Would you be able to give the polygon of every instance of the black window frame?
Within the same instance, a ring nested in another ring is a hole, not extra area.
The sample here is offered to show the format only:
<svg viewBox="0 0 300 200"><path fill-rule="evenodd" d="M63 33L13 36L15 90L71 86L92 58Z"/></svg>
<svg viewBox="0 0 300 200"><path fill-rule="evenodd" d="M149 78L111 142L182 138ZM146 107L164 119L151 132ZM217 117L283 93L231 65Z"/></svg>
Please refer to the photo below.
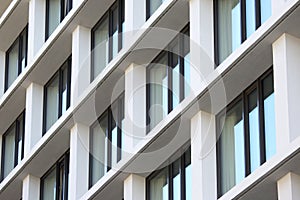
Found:
<svg viewBox="0 0 300 200"><path fill-rule="evenodd" d="M180 157L173 162L171 163L167 166L153 172L146 178L146 200L150 200L150 183L153 178L154 178L167 167L167 172L168 194L168 199L171 200L173 199L173 167L175 162L179 160L180 160L180 167L179 171L180 177L180 199L182 200L186 200L186 166L187 168L186 163L187 158L186 157L188 152L190 153L189 155L191 156L191 146L189 146L182 154ZM191 159L189 159L190 161L189 165L191 165Z"/></svg>
<svg viewBox="0 0 300 200"><path fill-rule="evenodd" d="M21 74L22 70L22 66L21 62L22 62L21 58L23 47L24 42L22 37L25 33L26 42L25 40L25 67L27 66L28 52L28 25L25 26L25 27L18 36L6 52L5 59L5 80L4 89L5 93L10 86L8 86L8 80L9 62L9 56L10 52L17 42L19 43L18 50L18 76Z"/></svg>
<svg viewBox="0 0 300 200"><path fill-rule="evenodd" d="M60 0L60 24L67 15L73 7L73 0ZM46 11L45 28L45 41L49 38L52 33L49 33L49 4L51 0L46 0ZM65 6L66 4L67 6L67 7Z"/></svg>
<svg viewBox="0 0 300 200"><path fill-rule="evenodd" d="M221 111L216 115L216 135L218 139L216 147L217 175L217 193L219 198L225 194L224 192L222 195L222 189L221 182L222 184L221 161L221 140L222 126L220 123L220 118L226 114L226 111L231 110L237 103L242 102L242 108L243 130L244 134L245 162L245 168L244 170L245 174L245 178L251 174L251 165L250 144L249 121L248 100L247 98L249 94L255 90L257 90L257 102L259 122L259 127L260 161L260 166L266 162L266 152L265 141L266 143L265 134L264 107L263 98L263 83L264 79L271 75L274 81L273 69L272 67L267 70L239 95L231 102Z"/></svg>
<svg viewBox="0 0 300 200"><path fill-rule="evenodd" d="M2 160L1 165L1 175L0 180L2 181L5 179L4 174L4 167L5 143L5 138L10 132L14 127L15 140L14 144L15 146L14 158L14 167L15 167L19 164L18 161L18 156L19 148L18 144L20 136L20 134L23 134L21 135L23 142L22 141L21 159L25 158L24 157L24 148L25 130L25 109L17 118L5 132L2 137L2 149L1 156ZM22 128L23 128L22 133L20 133L20 121L23 121Z"/></svg>
<svg viewBox="0 0 300 200"><path fill-rule="evenodd" d="M71 76L72 60L72 56L69 56L67 59L60 67L44 86L43 114L43 136L47 131L47 125L46 127L47 119L47 88L58 75L59 83L59 96L58 113L58 117L57 121L62 115L62 101L63 73L62 74L63 70L64 64L68 63L67 68L67 100L66 104L67 110L70 106L71 98Z"/></svg>
<svg viewBox="0 0 300 200"><path fill-rule="evenodd" d="M56 191L55 199L57 199L58 200L59 198L60 189L57 189L61 187L60 184L60 169L63 165L64 169L64 171L65 185L63 186L65 189L64 198L62 199L68 199L68 195L69 175L69 168L70 164L69 162L70 158L70 154L69 150L65 152L64 155L59 158L51 168L41 177L40 182L40 200L43 200L44 186L44 181L50 173L54 170L55 170L56 178Z"/></svg>
<svg viewBox="0 0 300 200"><path fill-rule="evenodd" d="M96 56L94 52L95 44L95 32L102 24L105 19L108 19L108 32L109 38L108 43L108 64L113 58L112 38L113 34L113 19L112 14L113 16L113 11L117 6L118 10L118 53L123 47L123 38L122 34L123 32L123 28L122 24L124 23L125 19L125 0L116 0L94 26L91 31L91 69L90 82L94 81L95 71L94 69L95 65L94 60L95 56Z"/></svg>
<svg viewBox="0 0 300 200"><path fill-rule="evenodd" d="M185 37L189 37L190 31L189 22L172 41L167 45L166 49L161 51L146 68L146 124L146 132L149 133L151 129L150 128L150 113L149 113L151 105L151 100L150 89L151 85L150 80L150 72L153 65L153 63L158 63L159 60L166 54L167 54L167 64L168 88L168 109L167 113L169 114L174 108L173 107L173 91L172 93L173 83L172 66L174 65L173 60L173 55L177 56L179 68L180 77L179 82L180 86L180 90L179 103L183 101L185 97L185 81L184 77L185 60L183 56L184 54L184 48ZM178 55L168 49L173 48L174 44L178 44L178 51L179 55Z"/></svg>
<svg viewBox="0 0 300 200"><path fill-rule="evenodd" d="M117 131L117 162L121 161L122 155L122 124L121 122L123 118L124 120L125 114L125 92L122 92L114 101L98 118L90 127L89 130L89 167L89 187L90 189L93 185L92 179L93 173L92 175L93 160L92 149L94 142L91 136L93 134L93 130L100 122L102 118L106 115L107 115L108 130L105 134L105 140L108 140L107 147L105 151L107 158L107 163L103 163L105 168L105 173L106 173L111 170L112 162L112 142L111 144L112 136L112 126L113 122L116 123ZM117 104L118 109L117 110L118 113L112 113L112 105L115 105L113 104ZM115 116L115 114L117 114L117 116ZM117 119L113 118L117 117Z"/></svg>
<svg viewBox="0 0 300 200"><path fill-rule="evenodd" d="M216 63L215 68L217 68L219 64L220 64L224 61L220 61L219 54L219 39L218 35L219 31L218 24L219 26L219 16L218 11L219 7L218 2L220 0L213 0L213 9L214 15L213 13L214 21L214 46L215 52L214 56L215 62ZM239 0L241 4L240 8L241 16L241 20L241 45L246 39L247 41L246 19L246 0ZM264 1L262 0L255 0L255 30L257 30L261 25L261 1Z"/></svg>

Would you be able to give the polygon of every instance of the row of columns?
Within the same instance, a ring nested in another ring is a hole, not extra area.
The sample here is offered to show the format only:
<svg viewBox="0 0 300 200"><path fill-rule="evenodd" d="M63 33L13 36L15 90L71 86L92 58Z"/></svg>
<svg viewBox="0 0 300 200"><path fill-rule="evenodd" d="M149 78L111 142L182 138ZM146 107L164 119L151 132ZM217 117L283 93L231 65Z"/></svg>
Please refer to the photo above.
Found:
<svg viewBox="0 0 300 200"><path fill-rule="evenodd" d="M285 34L273 44L276 124L277 138L277 151L281 151L289 143L299 135L296 130L298 108L296 102L300 94L299 81L300 71L297 67L300 57L300 44L299 39ZM217 199L216 152L215 123L213 114L201 111L191 119L191 143L192 187L192 199ZM213 26L213 0L190 0L190 13L191 63L199 68L191 68L191 88L196 92L199 88L199 80L208 75L214 70L213 59L214 55ZM146 108L145 102L146 90L145 86L146 80L146 72L145 67L132 63L125 72L125 128L128 132L141 135L129 135L125 137L126 151L130 151L138 142L138 138L145 134ZM69 199L78 199L88 191L88 162L89 154L88 150L89 140L89 125L77 122L70 131L70 186ZM72 32L72 72L71 107L77 103L80 96L90 83L90 69L91 29L83 26L79 26ZM32 82L26 90L26 106L25 145L24 154L27 155L42 136L43 94L43 86ZM44 43L44 29L39 27L45 27L45 0L30 0L29 4L28 47L28 63L34 60L34 57ZM125 30L129 32L140 28L145 21L145 1L137 0L128 0L125 4ZM124 182L124 200L145 200L145 178L131 173ZM290 173L278 181L278 199L296 199L300 181L298 175ZM40 178L30 174L23 180L23 193L21 197L25 200L34 199L39 196L40 188ZM5 52L0 52L0 97L4 92L4 86ZM74 7L80 4L81 0L74 0ZM277 0L273 0L273 5L279 5ZM273 6L273 11L280 9ZM280 0L283 4L284 0Z"/></svg>

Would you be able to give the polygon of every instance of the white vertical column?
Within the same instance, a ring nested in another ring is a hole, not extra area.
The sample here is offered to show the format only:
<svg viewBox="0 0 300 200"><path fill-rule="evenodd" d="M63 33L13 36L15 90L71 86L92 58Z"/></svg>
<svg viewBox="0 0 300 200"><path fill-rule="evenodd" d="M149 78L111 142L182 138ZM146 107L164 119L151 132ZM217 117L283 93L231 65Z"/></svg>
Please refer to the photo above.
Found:
<svg viewBox="0 0 300 200"><path fill-rule="evenodd" d="M146 186L145 182L145 178L134 174L130 174L124 181L124 200L145 200L146 198L145 190Z"/></svg>
<svg viewBox="0 0 300 200"><path fill-rule="evenodd" d="M273 43L273 58L274 80L275 113L277 145L277 151L284 149L288 144L300 135L298 128L299 125L298 118L300 111L299 103L300 93L300 70L299 66L300 60L300 39L299 39L287 34L283 34L278 40Z"/></svg>
<svg viewBox="0 0 300 200"><path fill-rule="evenodd" d="M192 199L195 200L217 199L217 186L216 163L216 143L215 120L215 116L209 113L201 111L191 119L191 156L192 178Z"/></svg>
<svg viewBox="0 0 300 200"><path fill-rule="evenodd" d="M30 152L30 151L35 144L39 141L42 136L43 116L43 86L33 83L32 82L26 90L26 108L25 117L26 121L25 126L25 134L24 151L24 155L25 155Z"/></svg>
<svg viewBox="0 0 300 200"><path fill-rule="evenodd" d="M125 71L125 119L124 132L125 130L124 139L124 143L125 145L124 150L131 153L131 150L139 141L143 139L146 134L146 70L145 66L135 64L131 64Z"/></svg>
<svg viewBox="0 0 300 200"><path fill-rule="evenodd" d="M214 70L214 49L213 14L213 0L189 0L190 14L190 47L191 79L191 88L193 91L197 91L201 85L201 81L205 80Z"/></svg>
<svg viewBox="0 0 300 200"><path fill-rule="evenodd" d="M5 52L1 51L0 52L0 99L4 93L5 79Z"/></svg>
<svg viewBox="0 0 300 200"><path fill-rule="evenodd" d="M123 30L124 34L125 46L133 40L134 33L140 28L142 27L146 20L146 1L144 0L126 0L125 3L125 20L124 29L126 30Z"/></svg>
<svg viewBox="0 0 300 200"><path fill-rule="evenodd" d="M91 30L82 26L77 26L72 35L72 63L71 88L71 95L72 93L71 102L71 106L75 104L78 99L78 98L82 93L88 86L90 84L91 68L90 64L91 44Z"/></svg>
<svg viewBox="0 0 300 200"><path fill-rule="evenodd" d="M45 42L45 16L46 10L45 0L30 0L29 4L29 8L28 29L28 63L30 63L33 59L35 55Z"/></svg>
<svg viewBox="0 0 300 200"><path fill-rule="evenodd" d="M30 175L26 176L24 180L23 179L22 200L29 200L36 199L40 199L40 179L37 177L31 176L33 175Z"/></svg>
<svg viewBox="0 0 300 200"><path fill-rule="evenodd" d="M296 174L290 172L279 180L277 182L278 200L298 200L300 196L300 176Z"/></svg>
<svg viewBox="0 0 300 200"><path fill-rule="evenodd" d="M77 123L72 127L70 134L70 165L69 194L69 199L78 199L84 194L88 191L88 173L89 167L88 169L89 163L89 127L82 124Z"/></svg>

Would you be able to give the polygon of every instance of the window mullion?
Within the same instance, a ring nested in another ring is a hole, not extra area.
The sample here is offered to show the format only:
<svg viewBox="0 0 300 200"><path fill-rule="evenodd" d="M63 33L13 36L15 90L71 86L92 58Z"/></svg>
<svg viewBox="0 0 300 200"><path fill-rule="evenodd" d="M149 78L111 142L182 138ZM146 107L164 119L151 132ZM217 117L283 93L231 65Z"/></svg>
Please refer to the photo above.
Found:
<svg viewBox="0 0 300 200"><path fill-rule="evenodd" d="M18 59L17 57L18 61L18 74L19 76L22 70L22 66L21 64L22 60L21 62L22 48L23 44L22 33L21 33L17 40L19 41L18 44L19 45L18 48Z"/></svg>
<svg viewBox="0 0 300 200"><path fill-rule="evenodd" d="M173 200L173 164L170 164L168 167L168 181L169 181L168 186L169 188L167 189L169 189L168 193L169 191L169 200Z"/></svg>
<svg viewBox="0 0 300 200"><path fill-rule="evenodd" d="M18 163L18 147L19 131L19 125L18 118L15 122L15 128L14 132L15 136L15 141L14 146L15 144L14 160L14 167L16 167Z"/></svg>
<svg viewBox="0 0 300 200"><path fill-rule="evenodd" d="M108 112L108 131L106 139L107 141L107 170L108 172L111 169L112 161L111 162L112 154L112 146L111 142L112 136L112 114L111 107L109 107Z"/></svg>
<svg viewBox="0 0 300 200"><path fill-rule="evenodd" d="M108 42L109 44L108 43L109 48L109 63L112 59L113 51L112 43L113 27L113 12L111 8L108 12L108 24L109 28L108 26L109 34Z"/></svg>
<svg viewBox="0 0 300 200"><path fill-rule="evenodd" d="M116 126L117 124L117 162L121 160L121 147L122 149L121 145L122 135L121 136L122 132L121 120L122 112L122 97L118 99L118 104L117 113L118 111L117 121Z"/></svg>
<svg viewBox="0 0 300 200"><path fill-rule="evenodd" d="M180 164L180 177L181 181L180 179L181 187L180 185L181 189L180 193L181 195L181 200L185 200L186 198L186 180L185 165L185 153L183 153L182 157L181 155Z"/></svg>
<svg viewBox="0 0 300 200"><path fill-rule="evenodd" d="M172 61L173 57L171 52L170 51L169 49L168 52L168 61L167 68L168 84L168 113L170 113L173 109L173 86L172 81L173 83L172 70L173 70L172 67L173 62Z"/></svg>
<svg viewBox="0 0 300 200"><path fill-rule="evenodd" d="M55 167L56 173L56 188L55 193L56 193L55 195L57 200L59 199L60 181L60 162L57 162Z"/></svg>
<svg viewBox="0 0 300 200"><path fill-rule="evenodd" d="M244 139L245 157L245 177L249 175L251 173L251 169L250 150L250 141L249 128L248 105L248 100L246 95L245 92L244 92L242 96L243 108L243 112L244 130Z"/></svg>
<svg viewBox="0 0 300 200"><path fill-rule="evenodd" d="M255 8L256 24L256 29L258 29L261 25L261 3L260 5L261 0L255 0ZM262 0L264 1L266 0Z"/></svg>
<svg viewBox="0 0 300 200"><path fill-rule="evenodd" d="M261 80L260 79L257 83L258 87L258 100L257 98L259 113L259 122L260 142L260 158L261 156L260 162L261 160L260 164L262 164L266 161L266 157L265 140L265 134L264 114L263 96L263 93Z"/></svg>
<svg viewBox="0 0 300 200"><path fill-rule="evenodd" d="M185 90L185 86L184 69L184 38L183 33L180 33L178 38L179 46L179 53L178 58L179 66L180 74L179 72L180 90L180 103L184 98Z"/></svg>
<svg viewBox="0 0 300 200"><path fill-rule="evenodd" d="M62 114L62 93L63 77L63 71L60 69L59 68L58 77L59 75L58 80L59 78L58 85L58 91L59 95L58 93L59 98L58 113L58 118L60 118Z"/></svg>
<svg viewBox="0 0 300 200"><path fill-rule="evenodd" d="M246 40L247 36L246 29L246 0L240 0L241 2L241 31L242 29L241 37L241 41L242 39L241 43L242 43Z"/></svg>

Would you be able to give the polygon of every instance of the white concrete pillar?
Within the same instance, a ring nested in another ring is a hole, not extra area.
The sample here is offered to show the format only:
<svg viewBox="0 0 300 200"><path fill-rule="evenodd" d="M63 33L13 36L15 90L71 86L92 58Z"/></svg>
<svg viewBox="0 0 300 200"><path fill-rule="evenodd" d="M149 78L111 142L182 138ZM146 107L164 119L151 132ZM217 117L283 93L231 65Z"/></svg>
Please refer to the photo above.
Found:
<svg viewBox="0 0 300 200"><path fill-rule="evenodd" d="M125 21L123 33L124 33L124 38L125 46L133 40L134 33L140 28L142 27L146 20L146 1L142 0L126 0L125 3Z"/></svg>
<svg viewBox="0 0 300 200"><path fill-rule="evenodd" d="M145 200L146 195L145 193L146 183L145 178L134 174L130 174L124 181L124 200Z"/></svg>
<svg viewBox="0 0 300 200"><path fill-rule="evenodd" d="M189 0L190 14L190 52L191 74L191 87L192 91L196 91L200 88L201 84L201 80L203 81L209 75L214 71L214 48L213 11L213 0Z"/></svg>
<svg viewBox="0 0 300 200"><path fill-rule="evenodd" d="M75 104L78 99L78 98L82 93L88 86L90 84L91 70L90 60L91 50L91 29L86 28L82 26L77 26L72 35L72 63L71 88L71 106Z"/></svg>
<svg viewBox="0 0 300 200"><path fill-rule="evenodd" d="M209 113L201 111L191 119L191 156L192 178L192 200L198 200L217 199L217 185L216 162L216 141L215 120L215 116Z"/></svg>
<svg viewBox="0 0 300 200"><path fill-rule="evenodd" d="M125 143L124 151L131 152L131 150L137 143L143 139L146 134L146 67L141 65L132 64L125 70L125 119L124 132L125 130L124 139L124 145Z"/></svg>
<svg viewBox="0 0 300 200"><path fill-rule="evenodd" d="M6 52L0 51L0 98L2 97L4 93L5 81L5 53Z"/></svg>
<svg viewBox="0 0 300 200"><path fill-rule="evenodd" d="M45 42L45 25L46 5L46 0L30 0L29 3L29 7L28 28L28 63L30 63L33 59L36 54Z"/></svg>
<svg viewBox="0 0 300 200"><path fill-rule="evenodd" d="M283 149L291 142L300 135L298 128L298 116L300 112L299 102L300 94L300 70L299 66L300 60L300 39L299 39L287 34L283 34L278 40L273 43L273 58L274 80L275 114L277 145L277 150L278 152Z"/></svg>
<svg viewBox="0 0 300 200"><path fill-rule="evenodd" d="M23 183L22 188L23 186L22 193L22 200L29 200L36 199L40 199L40 178L30 175L27 175L23 181Z"/></svg>
<svg viewBox="0 0 300 200"><path fill-rule="evenodd" d="M88 191L88 185L89 163L89 127L82 124L77 123L73 127L70 132L70 164L69 171L70 175L69 182L69 199L78 199L84 194Z"/></svg>
<svg viewBox="0 0 300 200"><path fill-rule="evenodd" d="M279 180L277 182L278 200L298 200L300 196L300 176L296 174L290 172Z"/></svg>
<svg viewBox="0 0 300 200"><path fill-rule="evenodd" d="M24 155L28 154L31 150L34 145L39 141L42 136L43 116L43 86L33 83L32 82L26 90L26 108L25 117L26 121L25 126L25 134L24 151Z"/></svg>

